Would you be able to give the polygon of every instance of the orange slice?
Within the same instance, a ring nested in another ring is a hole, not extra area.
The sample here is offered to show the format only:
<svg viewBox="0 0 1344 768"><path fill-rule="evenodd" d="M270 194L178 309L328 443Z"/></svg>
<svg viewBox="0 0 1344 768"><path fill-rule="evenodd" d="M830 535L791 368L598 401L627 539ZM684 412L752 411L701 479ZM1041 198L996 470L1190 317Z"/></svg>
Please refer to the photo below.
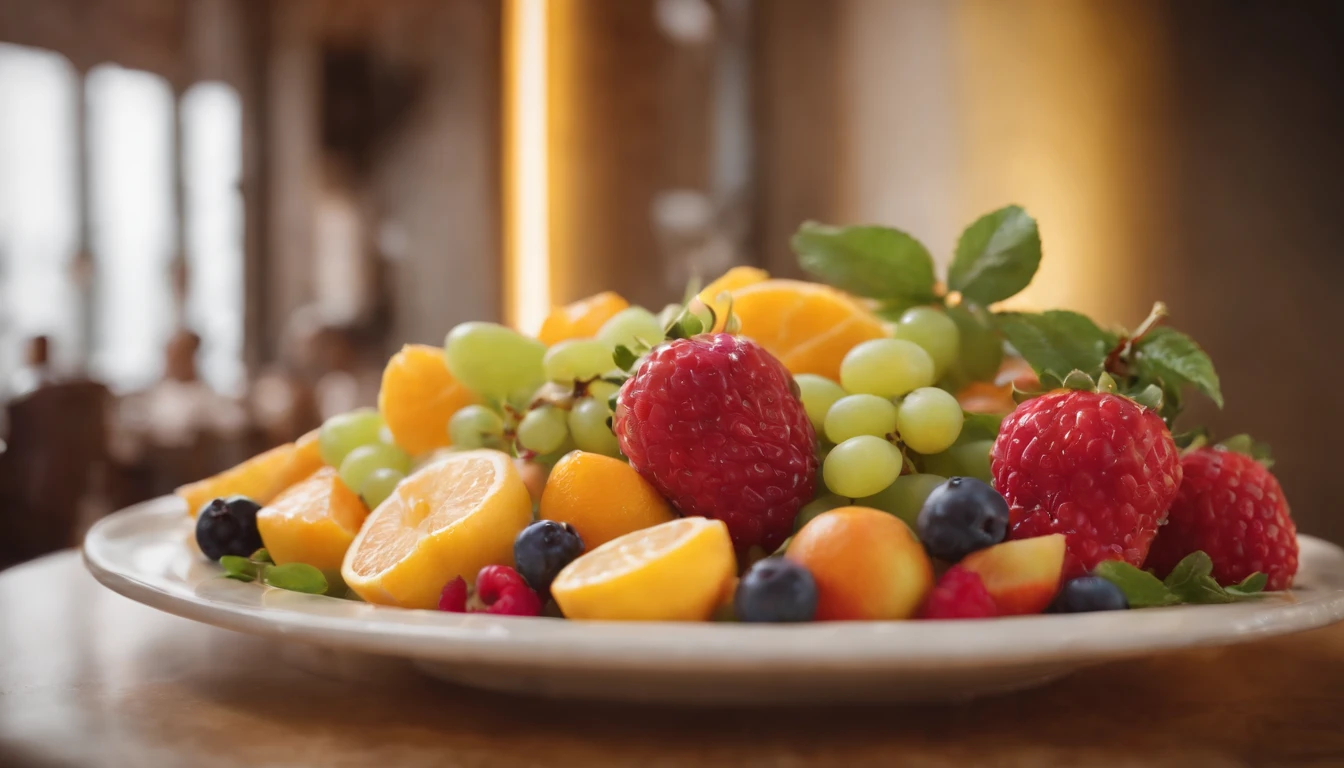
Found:
<svg viewBox="0 0 1344 768"><path fill-rule="evenodd" d="M552 594L566 618L600 620L705 621L711 618L722 601L726 586L736 575L736 562L732 543L724 522L689 516L619 537L579 557L562 570L552 585Z"/></svg>
<svg viewBox="0 0 1344 768"><path fill-rule="evenodd" d="M721 299L721 294L733 292L747 286L766 281L770 278L767 271L754 267L738 266L730 269L703 289L698 296L702 302L713 308L716 317L715 332L723 331L726 321L730 302L726 299Z"/></svg>
<svg viewBox="0 0 1344 768"><path fill-rule="evenodd" d="M741 323L741 333L753 339L778 358L793 374L810 373L838 381L840 363L847 352L859 343L887 336L877 317L847 294L827 286L801 281L774 279L749 285L733 292L733 309Z"/></svg>
<svg viewBox="0 0 1344 768"><path fill-rule="evenodd" d="M238 495L247 497L264 506L287 488L306 478L322 466L318 443L318 433L315 429L293 443L288 443L259 454L220 474L177 488L174 493L186 503L189 514L194 518L203 506L216 498Z"/></svg>
<svg viewBox="0 0 1344 768"><path fill-rule="evenodd" d="M472 583L481 567L492 564L513 565L513 543L516 536L532 520L532 504L527 488L510 457L498 451L478 450L454 453L417 471L399 485L394 493L371 513L346 554L341 571L347 586L367 602L411 608L435 608L444 584L459 576Z"/></svg>
<svg viewBox="0 0 1344 768"><path fill-rule="evenodd" d="M411 455L420 455L451 444L447 428L449 419L462 407L478 402L478 398L466 387L457 381L449 371L442 348L423 345L406 345L390 359L384 371L378 398L378 407L397 445Z"/></svg>
<svg viewBox="0 0 1344 768"><path fill-rule="evenodd" d="M606 321L629 306L628 302L618 294L608 291L553 309L544 321L538 334L538 339L548 346L567 339L593 337Z"/></svg>
<svg viewBox="0 0 1344 768"><path fill-rule="evenodd" d="M344 557L368 513L362 501L339 478L337 470L327 467L286 490L257 513L257 526L265 546L276 564L305 563L324 570L335 570L341 567Z"/></svg>

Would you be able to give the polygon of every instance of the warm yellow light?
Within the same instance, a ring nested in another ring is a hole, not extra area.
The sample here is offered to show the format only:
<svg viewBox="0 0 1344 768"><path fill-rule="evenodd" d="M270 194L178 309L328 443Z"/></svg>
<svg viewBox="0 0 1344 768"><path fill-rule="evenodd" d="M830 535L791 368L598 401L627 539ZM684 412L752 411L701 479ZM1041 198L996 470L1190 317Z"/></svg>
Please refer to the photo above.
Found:
<svg viewBox="0 0 1344 768"><path fill-rule="evenodd" d="M506 314L511 326L528 333L536 333L550 308L550 233L548 203L547 110L547 0L509 0L504 13L505 35L505 180Z"/></svg>

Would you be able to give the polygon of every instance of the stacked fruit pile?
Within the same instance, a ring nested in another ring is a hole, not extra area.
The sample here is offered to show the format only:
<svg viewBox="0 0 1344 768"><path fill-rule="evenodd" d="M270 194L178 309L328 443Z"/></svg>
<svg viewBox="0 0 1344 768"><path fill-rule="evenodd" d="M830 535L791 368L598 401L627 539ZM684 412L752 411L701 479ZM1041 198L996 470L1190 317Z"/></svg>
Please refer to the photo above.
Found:
<svg viewBox="0 0 1344 768"><path fill-rule="evenodd" d="M409 345L391 358L384 374L378 407L334 417L311 435L178 491L197 518L197 543L232 578L393 606L576 619L796 621L972 618L1241 600L1290 586L1298 564L1295 528L1263 447L1243 436L1213 446L1204 430L1171 431L1190 389L1222 404L1218 378L1207 355L1187 336L1167 326L1162 305L1133 332L1106 330L1078 313L995 311L1032 280L1042 255L1037 224L1021 208L1007 207L976 220L961 236L944 282L923 244L894 228L803 225L793 240L802 267L825 283L773 279L757 269L739 268L656 314L608 292L553 311L535 338L494 323L470 322L452 329L443 348Z"/></svg>

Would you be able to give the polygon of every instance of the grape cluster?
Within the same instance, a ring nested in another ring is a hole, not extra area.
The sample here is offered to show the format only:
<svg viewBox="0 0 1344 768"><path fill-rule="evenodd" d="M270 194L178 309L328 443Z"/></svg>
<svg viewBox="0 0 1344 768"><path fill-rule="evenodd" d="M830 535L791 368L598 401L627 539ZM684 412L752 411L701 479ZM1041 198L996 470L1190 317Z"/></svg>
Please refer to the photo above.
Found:
<svg viewBox="0 0 1344 768"><path fill-rule="evenodd" d="M842 359L838 383L814 374L800 374L795 377L804 407L817 432L825 492L799 512L798 527L827 510L852 503L884 510L912 524L929 493L949 476L969 476L989 481L989 453L993 441L961 439L966 415L950 390L967 381L991 378L1002 361L1002 342L966 308L916 307L905 312L895 326L895 337L867 341L856 346Z"/></svg>
<svg viewBox="0 0 1344 768"><path fill-rule="evenodd" d="M445 350L449 370L488 404L464 407L453 416L447 428L456 448L492 448L547 460L574 449L616 457L621 452L610 426L613 398L624 375L616 363L615 352L622 347L634 353L664 340L664 327L659 318L640 306L624 309L605 322L593 338L564 340L548 348L531 338L491 323L463 323L448 334Z"/></svg>
<svg viewBox="0 0 1344 768"><path fill-rule="evenodd" d="M411 469L412 459L407 453L393 444L380 414L375 409L363 408L332 417L323 424L319 433L319 447L322 459L327 465L338 468L342 482L361 496L370 509L375 508L387 498Z"/></svg>

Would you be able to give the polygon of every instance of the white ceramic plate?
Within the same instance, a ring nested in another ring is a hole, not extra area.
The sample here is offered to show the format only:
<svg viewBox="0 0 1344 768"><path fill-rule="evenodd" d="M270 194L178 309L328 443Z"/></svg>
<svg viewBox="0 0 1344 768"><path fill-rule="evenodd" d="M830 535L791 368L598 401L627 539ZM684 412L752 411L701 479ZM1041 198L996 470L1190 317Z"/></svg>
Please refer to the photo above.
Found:
<svg viewBox="0 0 1344 768"><path fill-rule="evenodd" d="M238 631L274 636L288 643L286 656L314 665L348 666L374 656L408 659L428 674L471 686L543 696L679 702L753 703L960 700L1040 684L1092 663L1179 648L1235 643L1327 625L1344 618L1344 550L1312 537L1301 538L1302 564L1295 593L1231 605L1182 607L1064 616L1039 616L981 621L830 623L789 626L575 622L544 618L510 618L398 609L284 591L228 580L190 545L193 529L178 500L166 497L124 510L101 521L89 532L83 548L87 565L97 580L127 597L173 614Z"/></svg>

